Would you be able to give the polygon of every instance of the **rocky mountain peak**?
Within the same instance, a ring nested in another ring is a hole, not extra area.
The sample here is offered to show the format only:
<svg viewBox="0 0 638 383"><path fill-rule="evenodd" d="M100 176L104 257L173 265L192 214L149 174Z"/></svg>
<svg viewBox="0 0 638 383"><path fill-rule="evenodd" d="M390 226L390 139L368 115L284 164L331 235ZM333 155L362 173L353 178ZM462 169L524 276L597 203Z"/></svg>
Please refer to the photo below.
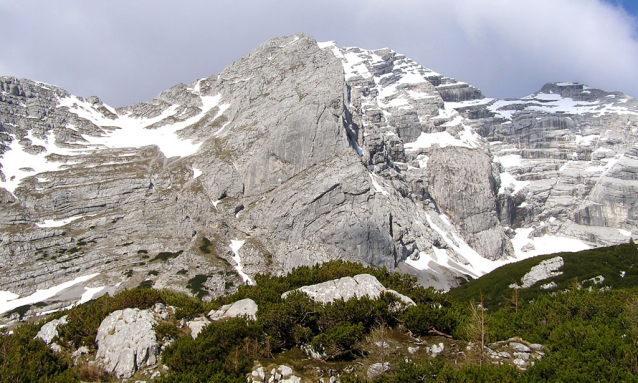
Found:
<svg viewBox="0 0 638 383"><path fill-rule="evenodd" d="M390 49L369 50L316 42L304 34L272 38L216 75L169 88L150 101L114 109L96 97L82 98L43 83L0 77L0 270L0 312L46 300L46 307L31 307L29 312L55 309L98 294L144 284L213 297L249 281L257 272L284 273L295 267L340 258L416 275L423 284L446 288L456 284L459 277L477 277L505 263L535 255L626 242L636 231L636 196L638 105L633 98L572 83L548 83L537 93L518 100L485 98L479 89L428 69ZM37 288L49 293L30 296Z"/></svg>

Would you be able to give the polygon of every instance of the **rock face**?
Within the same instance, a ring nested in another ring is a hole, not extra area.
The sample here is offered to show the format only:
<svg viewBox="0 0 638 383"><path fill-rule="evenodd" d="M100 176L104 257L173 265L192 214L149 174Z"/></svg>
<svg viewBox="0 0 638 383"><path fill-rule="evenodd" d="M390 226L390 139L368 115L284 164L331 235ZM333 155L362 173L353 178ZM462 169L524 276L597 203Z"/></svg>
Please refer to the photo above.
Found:
<svg viewBox="0 0 638 383"><path fill-rule="evenodd" d="M341 299L347 301L353 298L359 299L365 297L372 299L378 298L381 293L387 292L398 297L405 306L412 306L416 305L410 298L399 293L393 290L387 289L373 276L368 274L360 274L353 277L346 277L317 284L308 286L304 286L298 289L286 292L281 295L284 300L288 295L294 291L300 291L305 293L316 302L324 303L330 303L336 300Z"/></svg>
<svg viewBox="0 0 638 383"><path fill-rule="evenodd" d="M550 83L534 94L519 100L486 99L478 89L432 71L389 49L371 50L320 43L302 34L269 40L216 75L172 87L150 101L115 109L95 97L81 98L49 84L0 76L0 268L4 269L0 289L23 296L84 275L100 273L87 288L125 289L143 284L189 292L209 299L248 281L259 272L285 273L296 267L340 258L413 274L424 284L446 289L465 276L477 277L518 256L548 252L535 244L535 238L570 240L569 246L551 246L550 252L627 242L637 231L638 101L619 92L607 92L572 83ZM33 307L30 314L78 301L83 292L78 289L50 298L49 306Z"/></svg>
<svg viewBox="0 0 638 383"><path fill-rule="evenodd" d="M65 315L59 319L55 319L48 322L41 327L40 331L36 334L36 338L40 338L42 340L47 344L52 343L53 339L58 336L57 326L67 324L67 316Z"/></svg>
<svg viewBox="0 0 638 383"><path fill-rule="evenodd" d="M96 358L102 361L107 372L112 372L119 378L129 378L139 369L145 366L151 366L157 363L157 358L160 352L160 348L153 328L157 323L149 310L125 309L112 312L99 326L96 341L98 348Z"/></svg>
<svg viewBox="0 0 638 383"><path fill-rule="evenodd" d="M497 214L497 202L498 182L494 176L489 156L481 150L462 147L447 147L434 150L428 161L429 177L429 194L436 202L439 210L451 218L453 222L460 226L463 236L471 247L480 254L487 258L492 260L513 255L513 249L509 240L502 230Z"/></svg>
<svg viewBox="0 0 638 383"><path fill-rule="evenodd" d="M194 320L187 322L187 325L191 331L191 335L193 339L196 339L197 337L204 327L211 323L207 318L195 318Z"/></svg>
<svg viewBox="0 0 638 383"><path fill-rule="evenodd" d="M212 320L215 321L229 318L233 318L243 316L247 317L249 319L256 320L256 316L258 309L258 305L251 299L247 298L235 302L231 304L224 305L218 310L213 310L208 313L208 317Z"/></svg>
<svg viewBox="0 0 638 383"><path fill-rule="evenodd" d="M561 275L563 273L556 270L560 269L564 265L564 261L562 257L556 257L539 262L541 263L532 267L529 272L525 274L521 280L520 288L528 288L542 280ZM545 289L551 288L551 285L546 285Z"/></svg>

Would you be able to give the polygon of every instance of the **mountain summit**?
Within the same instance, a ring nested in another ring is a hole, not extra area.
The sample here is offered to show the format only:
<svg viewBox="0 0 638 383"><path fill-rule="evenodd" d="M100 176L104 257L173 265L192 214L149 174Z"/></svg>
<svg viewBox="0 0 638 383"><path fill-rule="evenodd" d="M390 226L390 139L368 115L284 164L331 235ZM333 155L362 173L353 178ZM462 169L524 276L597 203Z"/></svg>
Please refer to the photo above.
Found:
<svg viewBox="0 0 638 383"><path fill-rule="evenodd" d="M116 109L102 103L98 97L77 97L57 87L29 80L0 76L0 270L0 314L20 308L31 313L60 308L104 293L145 284L212 297L254 281L256 273L284 273L296 267L340 258L417 275L422 284L445 288L458 284L458 278L478 277L506 263L531 256L627 242L638 230L638 101L621 93L601 91L577 83L550 83L528 98L500 100L484 97L479 89L429 70L391 49L369 50L342 47L301 34L271 39L217 75L172 87L150 101Z"/></svg>

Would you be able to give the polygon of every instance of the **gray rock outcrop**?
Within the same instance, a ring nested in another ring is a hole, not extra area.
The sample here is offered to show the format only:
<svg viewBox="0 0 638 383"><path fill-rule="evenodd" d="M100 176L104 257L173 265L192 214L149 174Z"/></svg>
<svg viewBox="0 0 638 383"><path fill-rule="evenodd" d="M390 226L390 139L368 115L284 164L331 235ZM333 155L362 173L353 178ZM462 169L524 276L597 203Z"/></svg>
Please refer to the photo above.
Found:
<svg viewBox="0 0 638 383"><path fill-rule="evenodd" d="M201 318L196 318L191 321L187 321L187 326L191 331L191 335L193 339L196 339L200 332L202 331L204 327L211 323L207 318L203 317Z"/></svg>
<svg viewBox="0 0 638 383"><path fill-rule="evenodd" d="M429 184L428 191L442 213L450 217L453 222L459 225L466 241L473 249L486 258L493 260L505 257L512 256L514 252L508 237L504 234L497 216L497 196L499 180L494 178L491 161L487 154L481 150L461 147L447 147L434 150L428 161Z"/></svg>
<svg viewBox="0 0 638 383"><path fill-rule="evenodd" d="M107 372L112 372L119 378L129 378L138 370L146 366L156 365L160 350L153 327L157 324L150 310L128 309L114 311L105 318L99 326L96 338L98 349L96 358L102 361Z"/></svg>
<svg viewBox="0 0 638 383"><path fill-rule="evenodd" d="M367 274L360 274L353 277L345 277L313 285L301 287L295 290L289 291L282 294L282 299L284 299L290 294L295 291L301 291L317 302L324 303L330 303L340 299L347 301L354 298L359 299L365 297L372 299L376 299L383 293L389 293L397 297L402 304L406 307L416 305L412 299L393 290L385 288L374 276Z"/></svg>
<svg viewBox="0 0 638 383"><path fill-rule="evenodd" d="M208 314L208 316L211 320L216 321L230 318L245 317L251 320L256 320L258 308L257 304L251 298L246 298L223 306L217 310L211 310Z"/></svg>
<svg viewBox="0 0 638 383"><path fill-rule="evenodd" d="M541 261L538 265L532 267L529 272L522 277L520 286L509 286L511 287L528 288L542 280L561 275L563 273L556 270L560 269L564 264L564 259L561 257L555 257L553 258ZM551 288L554 286L546 285L545 289Z"/></svg>
<svg viewBox="0 0 638 383"><path fill-rule="evenodd" d="M58 336L58 326L67 324L67 320L68 316L65 315L58 319L54 319L44 324L34 338L40 338L45 344L50 345L53 350L60 351L61 347L52 341Z"/></svg>

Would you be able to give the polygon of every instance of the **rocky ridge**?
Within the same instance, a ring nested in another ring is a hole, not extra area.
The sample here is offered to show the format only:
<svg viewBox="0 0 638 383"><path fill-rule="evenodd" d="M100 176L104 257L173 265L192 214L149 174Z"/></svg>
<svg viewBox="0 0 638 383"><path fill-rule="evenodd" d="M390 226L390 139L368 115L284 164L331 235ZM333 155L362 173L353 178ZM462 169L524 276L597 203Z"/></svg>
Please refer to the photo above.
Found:
<svg viewBox="0 0 638 383"><path fill-rule="evenodd" d="M95 277L44 297L49 307L31 307L29 313L61 308L81 298L143 284L215 296L246 282L258 272L284 273L295 267L337 258L386 267L417 275L422 283L447 289L463 276L477 277L509 261L544 253L626 242L636 230L638 101L621 93L603 91L572 83L552 83L520 101L485 98L478 89L434 72L387 48L373 51L317 42L306 34L273 38L217 75L173 87L150 101L114 110L96 97L81 98L51 85L7 77L0 78L0 270L0 300L11 301L82 275L100 273Z"/></svg>

